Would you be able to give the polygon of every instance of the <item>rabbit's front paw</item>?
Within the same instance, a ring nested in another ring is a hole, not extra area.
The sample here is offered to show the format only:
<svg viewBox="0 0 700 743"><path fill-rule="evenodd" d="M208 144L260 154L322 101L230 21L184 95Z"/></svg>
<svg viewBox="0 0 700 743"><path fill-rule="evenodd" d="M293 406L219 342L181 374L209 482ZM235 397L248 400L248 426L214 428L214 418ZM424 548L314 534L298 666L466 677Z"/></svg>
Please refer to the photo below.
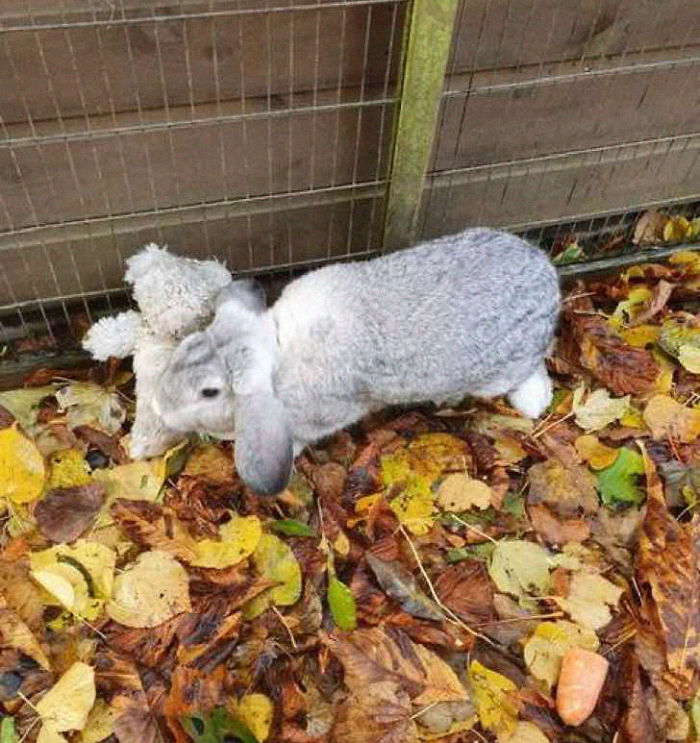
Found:
<svg viewBox="0 0 700 743"><path fill-rule="evenodd" d="M515 409L525 417L533 419L539 418L551 402L553 394L551 381L543 363L532 375L508 394L508 400Z"/></svg>

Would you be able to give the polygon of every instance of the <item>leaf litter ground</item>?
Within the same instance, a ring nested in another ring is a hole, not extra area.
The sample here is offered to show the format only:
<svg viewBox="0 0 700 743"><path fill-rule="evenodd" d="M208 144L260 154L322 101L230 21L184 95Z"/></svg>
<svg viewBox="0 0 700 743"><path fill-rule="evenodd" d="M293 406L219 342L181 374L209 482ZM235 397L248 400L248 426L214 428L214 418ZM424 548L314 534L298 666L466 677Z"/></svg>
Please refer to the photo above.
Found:
<svg viewBox="0 0 700 743"><path fill-rule="evenodd" d="M700 255L680 252L667 263L634 267L619 276L572 285L565 297L557 347L549 363L557 390L547 415L534 423L519 418L504 402L472 403L450 410L420 409L383 414L302 454L288 489L279 499L257 498L236 476L230 445L190 441L149 462L129 462L124 444L133 412L130 374L113 363L58 382L44 369L23 389L0 394L0 492L3 526L0 548L0 741L157 743L166 742L392 743L494 741L514 743L697 740L700 726L700 527L696 513L700 491Z"/></svg>

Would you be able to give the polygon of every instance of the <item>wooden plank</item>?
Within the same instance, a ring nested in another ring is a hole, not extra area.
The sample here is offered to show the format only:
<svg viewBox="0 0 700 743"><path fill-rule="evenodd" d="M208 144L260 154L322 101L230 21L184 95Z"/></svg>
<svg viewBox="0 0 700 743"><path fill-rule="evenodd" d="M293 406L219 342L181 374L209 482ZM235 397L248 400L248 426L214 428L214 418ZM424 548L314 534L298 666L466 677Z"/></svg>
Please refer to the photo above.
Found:
<svg viewBox="0 0 700 743"><path fill-rule="evenodd" d="M455 232L472 225L488 225L520 229L642 209L649 205L660 205L697 200L700 196L700 135L668 144L642 146L614 147L598 152L565 155L539 161L495 165L448 174L434 175L424 195L422 210L423 237L428 238Z"/></svg>
<svg viewBox="0 0 700 743"><path fill-rule="evenodd" d="M509 73L496 80L507 84L486 94L457 95L444 98L439 137L433 161L435 171L508 161L512 159L530 157L697 131L697 123L700 119L700 100L695 94L700 67L700 56L692 57L692 50L685 56L689 63L675 67L637 70L606 76L582 76L570 75L575 68L567 64L558 66L553 72L561 81L548 85L524 86L518 89L509 88L507 83L531 80L531 72ZM493 76L476 75L473 82L474 89L494 81ZM453 78L447 87L458 87L463 81Z"/></svg>
<svg viewBox="0 0 700 743"><path fill-rule="evenodd" d="M453 71L497 69L570 60L578 60L661 49L680 48L698 38L700 31L700 4L695 0L677 0L670 9L667 0L580 0L573 2L558 0L463 0L458 12L459 28L455 44L455 58Z"/></svg>
<svg viewBox="0 0 700 743"><path fill-rule="evenodd" d="M405 31L407 35L395 132L393 141L387 198L387 210L383 241L384 250L393 250L410 245L414 240L417 219L424 179L433 143L450 44L452 38L454 17L457 5L456 0L413 0Z"/></svg>
<svg viewBox="0 0 700 743"><path fill-rule="evenodd" d="M6 236L0 248L0 280L6 276L7 285L0 284L0 312L9 310L12 305L41 298L70 297L74 299L86 294L97 296L122 285L123 259L152 241L167 245L174 251L194 257L220 256L233 271L263 271L361 253L380 247L381 187L366 191L350 188L326 204L303 194L290 198L283 206L273 202L260 204L257 214L221 207L158 217L151 215L119 220L89 227L76 225L72 229L48 228L37 232L23 243L15 245ZM5 285L12 288L12 294L5 290Z"/></svg>
<svg viewBox="0 0 700 743"><path fill-rule="evenodd" d="M0 14L0 115L5 123L26 121L27 113L34 119L109 114L113 108L117 112L215 102L218 94L222 101L269 95L276 106L277 95L358 85L363 79L370 85L384 82L392 33L400 29L402 8L398 1L369 5L316 5L292 12L255 14L169 20L108 26L3 33ZM163 16L177 12L180 3L167 3L158 9ZM365 38L368 42L366 65L364 57Z"/></svg>
<svg viewBox="0 0 700 743"><path fill-rule="evenodd" d="M54 135L61 130L54 123L41 129L46 138L39 145L30 139L13 150L0 144L0 184L5 209L0 209L0 231L44 224L229 199L329 187L352 182L374 181L384 176L378 160L387 145L392 112L390 104L352 106L358 92L345 90L342 95L351 98L349 107L334 108L334 102L316 112L303 107L313 94L295 97L300 110L256 117L254 105L247 106L252 118L240 119L240 103L221 108L221 113L229 119L218 121L216 108L197 110L204 123L191 126L189 109L169 112L177 126L129 130L130 125L139 123L132 114L119 117L117 130L73 140ZM382 114L387 122L383 129L384 142L380 142ZM18 136L27 131L15 128ZM266 101L258 101L259 107L266 106Z"/></svg>

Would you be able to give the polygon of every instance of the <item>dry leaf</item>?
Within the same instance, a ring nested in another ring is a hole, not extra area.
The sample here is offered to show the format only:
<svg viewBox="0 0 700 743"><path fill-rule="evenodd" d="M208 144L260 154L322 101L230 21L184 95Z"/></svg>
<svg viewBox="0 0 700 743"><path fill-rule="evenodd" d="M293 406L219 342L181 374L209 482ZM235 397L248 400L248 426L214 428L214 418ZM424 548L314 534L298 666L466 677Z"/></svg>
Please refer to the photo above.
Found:
<svg viewBox="0 0 700 743"><path fill-rule="evenodd" d="M683 443L693 443L700 435L700 410L683 406L668 395L659 394L652 397L649 401L644 411L644 419L652 433L653 437L658 440L670 437Z"/></svg>
<svg viewBox="0 0 700 743"><path fill-rule="evenodd" d="M528 502L533 504L544 503L563 516L572 516L581 511L590 515L598 510L597 478L584 467L576 464L565 466L555 458L532 465L528 471L529 487Z"/></svg>
<svg viewBox="0 0 700 743"><path fill-rule="evenodd" d="M268 739L273 719L274 705L268 696L258 693L244 695L241 699L228 704L228 709L232 716L244 723L260 743Z"/></svg>
<svg viewBox="0 0 700 743"><path fill-rule="evenodd" d="M466 511L473 507L483 510L491 506L492 493L491 489L485 482L471 478L467 473L454 473L447 476L440 485L436 497L437 504L445 511L455 513Z"/></svg>
<svg viewBox="0 0 700 743"><path fill-rule="evenodd" d="M518 707L514 700L510 698L511 693L516 691L516 685L508 678L485 667L479 661L473 660L470 665L468 674L472 698L476 706L480 722L483 728L495 733L498 738L506 740L514 733L517 726Z"/></svg>
<svg viewBox="0 0 700 743"><path fill-rule="evenodd" d="M581 458L588 463L591 468L598 470L603 469L612 465L619 454L619 450L608 447L604 445L594 436L589 434L578 437L574 443L576 449Z"/></svg>
<svg viewBox="0 0 700 743"><path fill-rule="evenodd" d="M584 403L582 403L584 388L580 387L574 391L573 406L576 423L586 431L597 431L618 420L622 417L630 405L630 395L619 398L612 398L606 389L598 389L590 393Z"/></svg>
<svg viewBox="0 0 700 743"><path fill-rule="evenodd" d="M0 595L0 645L18 650L33 660L41 667L46 670L50 670L50 663L39 643L31 631L15 612L5 606L5 600Z"/></svg>
<svg viewBox="0 0 700 743"><path fill-rule="evenodd" d="M91 476L82 451L74 448L69 448L53 452L49 458L49 473L46 485L47 490L70 488L86 485L91 481Z"/></svg>
<svg viewBox="0 0 700 743"><path fill-rule="evenodd" d="M301 596L302 584L301 568L294 554L288 545L274 535L264 534L260 539L252 558L259 576L277 584L250 601L244 608L244 615L246 619L252 619L264 612L270 605L281 606L289 606L295 604Z"/></svg>
<svg viewBox="0 0 700 743"><path fill-rule="evenodd" d="M521 599L526 598L531 595L545 595L549 592L550 584L550 563L547 551L538 544L522 540L502 540L497 543L493 552L489 566L489 573L499 591L513 595Z"/></svg>
<svg viewBox="0 0 700 743"><path fill-rule="evenodd" d="M651 245L659 243L663 240L664 228L669 219L667 216L656 211L646 211L636 223L632 240L634 244L643 245Z"/></svg>
<svg viewBox="0 0 700 743"><path fill-rule="evenodd" d="M107 605L107 612L113 620L129 627L155 627L180 613L190 611L189 583L187 574L183 567L169 554L161 551L144 552L114 580L113 600Z"/></svg>
<svg viewBox="0 0 700 743"><path fill-rule="evenodd" d="M219 541L209 539L196 542L194 548L196 556L191 562L192 566L207 568L224 569L238 564L253 554L261 541L262 533L262 528L259 518L255 515L243 517L233 514L231 519L219 528Z"/></svg>
<svg viewBox="0 0 700 743"><path fill-rule="evenodd" d="M483 563L473 560L464 560L441 570L434 583L434 588L442 603L468 624L483 623L495 619L493 587L486 569Z"/></svg>
<svg viewBox="0 0 700 743"><path fill-rule="evenodd" d="M85 725L79 737L79 743L100 743L114 733L114 724L121 714L121 712L108 704L102 699L98 698L89 715Z"/></svg>
<svg viewBox="0 0 700 743"><path fill-rule="evenodd" d="M612 618L610 607L616 607L622 594L623 590L598 574L590 573L577 573L572 577L567 598L555 597L556 603L577 623L594 630L600 629L608 624Z"/></svg>
<svg viewBox="0 0 700 743"><path fill-rule="evenodd" d="M72 730L82 730L85 726L90 711L96 699L95 674L94 669L82 662L76 662L61 677L58 681L36 704L36 711L40 716L45 726L53 732L62 732Z"/></svg>
<svg viewBox="0 0 700 743"><path fill-rule="evenodd" d="M534 528L542 539L549 544L557 544L562 545L568 542L584 542L590 537L590 528L584 519L572 519L562 520L553 515L547 507L542 505L533 505L528 507L528 514Z"/></svg>
<svg viewBox="0 0 700 743"><path fill-rule="evenodd" d="M85 425L89 425L112 435L117 433L121 428L126 416L126 411L118 394L114 392L110 392L97 385L85 383L72 383L54 393L60 409L66 411L68 427L72 429Z"/></svg>
<svg viewBox="0 0 700 743"><path fill-rule="evenodd" d="M207 485L218 487L230 485L236 480L235 468L231 454L219 446L211 443L194 449L188 459L182 474L188 476L193 477Z"/></svg>
<svg viewBox="0 0 700 743"><path fill-rule="evenodd" d="M685 344L680 346L678 354L678 358L683 367L694 374L700 374L700 348L689 344Z"/></svg>
<svg viewBox="0 0 700 743"><path fill-rule="evenodd" d="M99 482L85 485L63 489L52 490L35 506L34 514L40 531L49 539L54 542L72 542L79 538L95 521L102 505L104 498L104 488Z"/></svg>

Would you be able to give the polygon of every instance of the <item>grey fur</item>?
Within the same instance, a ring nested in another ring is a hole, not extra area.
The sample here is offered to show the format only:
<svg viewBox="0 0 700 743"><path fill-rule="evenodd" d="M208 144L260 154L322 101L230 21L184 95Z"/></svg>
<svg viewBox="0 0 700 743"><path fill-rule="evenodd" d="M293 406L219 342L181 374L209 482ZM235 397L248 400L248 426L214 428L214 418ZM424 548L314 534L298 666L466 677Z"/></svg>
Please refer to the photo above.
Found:
<svg viewBox="0 0 700 743"><path fill-rule="evenodd" d="M287 449L279 444L287 430L296 454L306 445L357 421L367 413L387 405L459 399L468 394L484 397L508 394L521 411L538 415L551 398L551 387L542 362L554 333L560 298L556 271L542 252L516 236L488 229L473 229L367 262L331 265L305 275L289 284L273 307L266 311L263 304L237 299L236 292L224 288L214 321L205 332L192 334L176 351L161 385L158 404L168 425L181 430L204 430L219 435L230 430L235 416L237 448L241 448L239 468L256 473L253 480L276 484L282 464L264 455L256 465L246 467L245 459L264 450L274 428L269 416L278 421L274 438L277 454ZM214 401L199 398L194 390L206 374L217 379L227 375L235 396L256 395L236 411L234 395L224 394ZM270 403L270 394L282 404L276 414ZM533 389L538 400L531 404L526 401ZM249 422L258 416L265 421L263 426ZM270 468L267 478L260 468Z"/></svg>

